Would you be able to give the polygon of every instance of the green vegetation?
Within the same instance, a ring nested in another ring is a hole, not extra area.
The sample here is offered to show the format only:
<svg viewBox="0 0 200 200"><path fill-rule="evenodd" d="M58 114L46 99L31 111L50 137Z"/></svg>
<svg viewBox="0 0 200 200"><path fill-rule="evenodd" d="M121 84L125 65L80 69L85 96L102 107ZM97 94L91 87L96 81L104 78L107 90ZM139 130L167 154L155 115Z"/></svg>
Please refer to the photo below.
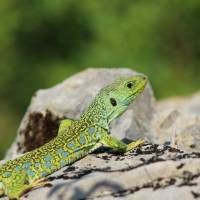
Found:
<svg viewBox="0 0 200 200"><path fill-rule="evenodd" d="M77 72L87 67L128 67L139 71L148 75L154 88L156 97L161 98L173 95L187 95L199 89L200 77L200 28L199 24L200 14L200 1L194 0L187 1L177 0L165 0L161 1L155 0L134 0L136 1L129 0L123 1L119 0L111 1L103 0L99 1L95 0L68 0L64 1L60 0L9 0L5 1L0 1L0 72L1 76L0 81L0 138L1 142L0 151L2 157L5 148L10 144L16 132L20 119L23 115L29 102L31 97L37 89L50 87Z"/></svg>

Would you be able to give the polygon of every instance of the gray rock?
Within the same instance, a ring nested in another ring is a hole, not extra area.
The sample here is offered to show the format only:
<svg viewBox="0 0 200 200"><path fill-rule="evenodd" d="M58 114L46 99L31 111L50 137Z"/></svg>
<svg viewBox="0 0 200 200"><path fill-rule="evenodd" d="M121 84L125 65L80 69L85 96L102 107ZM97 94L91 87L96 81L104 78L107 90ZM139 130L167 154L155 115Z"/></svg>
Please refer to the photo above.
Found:
<svg viewBox="0 0 200 200"><path fill-rule="evenodd" d="M99 199L103 200L122 199L140 200L147 199L165 200L172 199L180 200L185 199L191 200L200 198L200 107L200 93L188 98L173 98L158 102L155 110L153 94L149 84L143 94L130 106L129 110L112 124L112 133L119 138L133 139L139 137L146 137L155 142L160 144L165 143L165 145L154 145L147 143L131 152L127 153L123 155L112 152L112 150L102 148L69 166L67 166L47 177L52 187L41 187L33 190L22 197L22 200L33 200L37 199L46 200L52 200ZM21 124L19 129L17 138L6 157L11 158L37 147L48 141L56 135L59 123L62 118L78 118L90 103L93 96L97 93L99 89L113 81L116 77L125 75L130 76L136 72L126 69L89 69L78 74L68 79L62 83L50 89L38 91L33 99ZM167 145L168 140L172 146Z"/></svg>
<svg viewBox="0 0 200 200"><path fill-rule="evenodd" d="M152 138L153 142L158 143L164 143L168 141L170 142L172 146L191 152L192 151L200 151L200 93L199 93L187 98L171 98L157 103L157 111L154 116L154 120L152 120Z"/></svg>
<svg viewBox="0 0 200 200"><path fill-rule="evenodd" d="M46 200L63 200L67 199L71 200L78 199L134 199L140 200L147 199L156 199L160 200L165 199L172 199L176 198L177 200L188 199L194 199L200 196L200 153L186 153L177 149L167 146L146 144L132 152L122 155L114 153L111 151L106 151L107 153L102 149L95 153L91 154L69 166L65 167L48 177L49 182L51 183L51 187L41 187L31 191L23 196L21 199L28 200L33 200L37 199Z"/></svg>
<svg viewBox="0 0 200 200"><path fill-rule="evenodd" d="M71 166L66 167L51 175L49 179L52 187L45 187L36 189L30 192L21 199L33 200L37 199L46 200L46 199L53 200L63 200L67 199L71 200L78 199L134 199L140 200L147 199L156 199L160 200L165 199L172 199L177 198L177 200L188 199L194 199L194 195L199 195L200 187L200 153L186 153L182 151L168 147L147 144L138 149L124 155L120 155L112 152L104 153L103 150L93 154L91 154L75 163Z"/></svg>
<svg viewBox="0 0 200 200"><path fill-rule="evenodd" d="M101 88L111 83L117 78L121 76L131 76L137 73L129 69L88 69L73 76L61 83L49 89L39 90L32 99L31 103L23 119L19 128L16 140L7 153L6 159L10 159L15 157L19 154L32 150L42 145L50 140L57 135L58 126L61 119L66 118L78 119L83 110L84 112L91 102L93 98ZM112 125L111 133L120 139L136 139L139 137L144 137L148 135L150 124L154 110L154 99L152 89L148 84L142 95L136 99L136 100L122 116L116 120Z"/></svg>

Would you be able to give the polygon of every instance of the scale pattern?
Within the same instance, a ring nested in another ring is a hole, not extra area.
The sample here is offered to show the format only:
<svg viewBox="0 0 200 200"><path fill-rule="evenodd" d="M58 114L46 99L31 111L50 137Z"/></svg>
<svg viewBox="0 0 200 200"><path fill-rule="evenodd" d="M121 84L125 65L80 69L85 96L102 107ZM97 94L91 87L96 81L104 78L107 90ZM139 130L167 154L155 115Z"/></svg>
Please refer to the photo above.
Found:
<svg viewBox="0 0 200 200"><path fill-rule="evenodd" d="M64 166L69 164L77 160L87 154L94 145L98 142L100 134L102 128L89 126L88 127L89 123L84 126L77 121L69 128L69 132L65 134L58 136L54 139L40 148L28 153L23 156L11 161L7 162L6 165L3 165L0 170L2 178L7 178L11 177L16 179L16 176L20 176L20 173L16 173L21 171L22 170L26 172L29 178L29 181L33 181L39 178L44 177L61 168Z"/></svg>

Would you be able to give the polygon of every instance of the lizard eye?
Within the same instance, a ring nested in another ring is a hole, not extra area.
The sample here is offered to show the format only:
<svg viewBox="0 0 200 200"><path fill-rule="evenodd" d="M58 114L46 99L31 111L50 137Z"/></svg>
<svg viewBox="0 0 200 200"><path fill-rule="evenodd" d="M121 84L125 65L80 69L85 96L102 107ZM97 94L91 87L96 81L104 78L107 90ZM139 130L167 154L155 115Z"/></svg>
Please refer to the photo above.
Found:
<svg viewBox="0 0 200 200"><path fill-rule="evenodd" d="M133 88L135 84L133 83L135 82L129 82L127 85L127 87L131 89L132 88Z"/></svg>
<svg viewBox="0 0 200 200"><path fill-rule="evenodd" d="M117 101L113 98L110 98L110 104L111 102L112 106L116 106L117 105Z"/></svg>

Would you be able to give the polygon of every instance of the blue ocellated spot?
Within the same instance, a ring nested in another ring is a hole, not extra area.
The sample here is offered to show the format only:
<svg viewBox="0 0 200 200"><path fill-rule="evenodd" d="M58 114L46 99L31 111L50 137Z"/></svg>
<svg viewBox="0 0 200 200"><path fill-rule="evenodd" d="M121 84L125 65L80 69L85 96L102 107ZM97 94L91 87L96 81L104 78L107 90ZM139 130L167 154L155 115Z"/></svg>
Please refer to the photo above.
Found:
<svg viewBox="0 0 200 200"><path fill-rule="evenodd" d="M27 173L29 176L34 176L35 174L35 172L30 170L28 170Z"/></svg>
<svg viewBox="0 0 200 200"><path fill-rule="evenodd" d="M62 168L63 167L67 164L67 161L65 160L61 160L60 164Z"/></svg>
<svg viewBox="0 0 200 200"><path fill-rule="evenodd" d="M49 155L44 156L44 160L46 161L50 161L52 158L52 156L48 154Z"/></svg>
<svg viewBox="0 0 200 200"><path fill-rule="evenodd" d="M80 144L83 144L81 145L85 144L85 138L83 134L81 134L79 139L81 140L79 140Z"/></svg>
<svg viewBox="0 0 200 200"><path fill-rule="evenodd" d="M28 168L33 164L31 162L27 162L23 164L23 168L27 169Z"/></svg>
<svg viewBox="0 0 200 200"><path fill-rule="evenodd" d="M41 173L41 176L44 177L48 175L48 172L45 172L45 171Z"/></svg>
<svg viewBox="0 0 200 200"><path fill-rule="evenodd" d="M35 163L35 167L40 167L41 165L41 163L37 162Z"/></svg>
<svg viewBox="0 0 200 200"><path fill-rule="evenodd" d="M51 162L47 162L46 164L45 162L45 166L48 168L51 168L52 167L52 163Z"/></svg>
<svg viewBox="0 0 200 200"><path fill-rule="evenodd" d="M62 156L66 158L67 156L68 158L69 153L65 151L63 151L62 154Z"/></svg>
<svg viewBox="0 0 200 200"><path fill-rule="evenodd" d="M19 171L21 168L21 166L17 165L15 168L15 170Z"/></svg>
<svg viewBox="0 0 200 200"><path fill-rule="evenodd" d="M7 177L7 178L11 176L11 172L7 171L4 173L5 177Z"/></svg>
<svg viewBox="0 0 200 200"><path fill-rule="evenodd" d="M56 151L57 155L58 155L63 153L63 149L61 148L60 148Z"/></svg>
<svg viewBox="0 0 200 200"><path fill-rule="evenodd" d="M74 144L75 143L71 142L66 145L71 148L72 146L73 148Z"/></svg>
<svg viewBox="0 0 200 200"><path fill-rule="evenodd" d="M88 130L90 135L92 136L93 134L95 129L93 128L95 127L90 127Z"/></svg>

